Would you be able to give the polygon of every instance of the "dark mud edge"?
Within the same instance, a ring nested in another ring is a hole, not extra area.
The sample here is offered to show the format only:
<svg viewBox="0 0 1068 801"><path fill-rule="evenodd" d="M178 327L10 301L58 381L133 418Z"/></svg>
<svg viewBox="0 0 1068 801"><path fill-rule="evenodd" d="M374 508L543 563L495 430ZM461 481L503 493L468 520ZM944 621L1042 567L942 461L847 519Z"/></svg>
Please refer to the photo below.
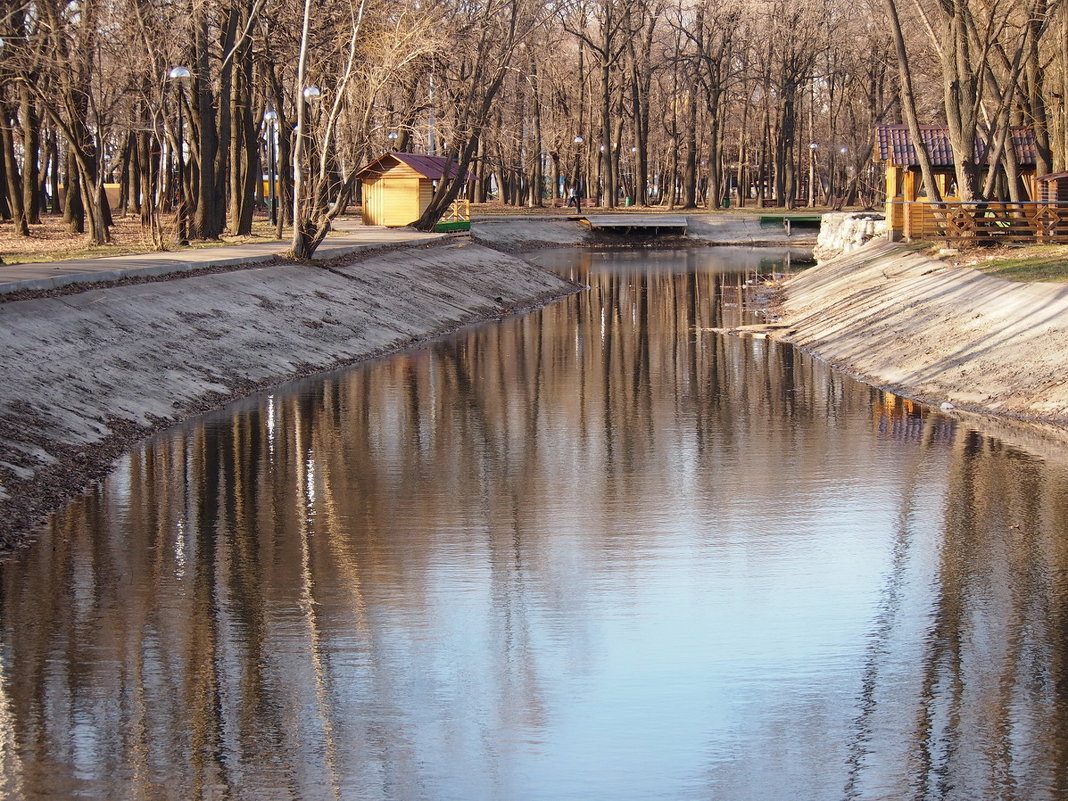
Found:
<svg viewBox="0 0 1068 801"><path fill-rule="evenodd" d="M257 382L231 377L227 379L236 389L229 393L209 393L176 410L171 417L154 419L149 425L140 425L121 418L110 418L105 422L111 433L101 440L85 446L74 446L44 437L28 436L26 432L39 428L29 408L12 408L12 414L0 418L0 433L18 429L24 441L46 447L57 461L37 470L32 478L21 479L8 469L0 468L0 484L9 496L0 500L0 560L33 543L38 528L47 523L47 517L110 473L117 461L144 440L199 415L219 409L233 402L299 379L359 364L409 350L472 325L527 313L568 295L588 289L585 285L572 282L572 292L549 293L531 298L522 304L496 313L472 315L459 321L395 343L387 347L362 352L325 364L302 364L294 371ZM292 262L279 256L253 264L229 265L141 278L131 277L115 281L84 283L3 296L0 302L66 295L110 286L180 280L210 273L227 272ZM387 245L308 263L311 269L353 264L391 251L439 247L453 239L448 237L428 243ZM479 243L493 248L492 243Z"/></svg>

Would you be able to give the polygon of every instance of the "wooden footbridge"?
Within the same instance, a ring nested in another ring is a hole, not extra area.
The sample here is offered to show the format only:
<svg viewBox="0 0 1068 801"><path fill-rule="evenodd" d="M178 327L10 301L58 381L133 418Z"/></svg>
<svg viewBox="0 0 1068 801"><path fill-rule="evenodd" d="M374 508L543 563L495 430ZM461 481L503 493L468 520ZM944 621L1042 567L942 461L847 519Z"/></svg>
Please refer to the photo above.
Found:
<svg viewBox="0 0 1068 801"><path fill-rule="evenodd" d="M592 231L622 235L653 236L666 235L683 236L687 234L688 225L686 217L679 215L649 214L628 214L588 215L575 218Z"/></svg>

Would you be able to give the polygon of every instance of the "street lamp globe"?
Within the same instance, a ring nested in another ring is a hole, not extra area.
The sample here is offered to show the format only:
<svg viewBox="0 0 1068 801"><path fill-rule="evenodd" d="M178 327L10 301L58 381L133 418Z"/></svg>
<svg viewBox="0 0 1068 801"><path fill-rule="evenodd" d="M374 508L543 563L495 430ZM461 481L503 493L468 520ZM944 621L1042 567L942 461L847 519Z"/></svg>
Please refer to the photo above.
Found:
<svg viewBox="0 0 1068 801"><path fill-rule="evenodd" d="M176 138L177 174L177 181L176 242L180 245L188 245L187 220L187 201L185 181L185 127L183 117L183 85L191 76L190 70L184 66L174 66L167 72L167 78L175 83L177 95L177 134Z"/></svg>

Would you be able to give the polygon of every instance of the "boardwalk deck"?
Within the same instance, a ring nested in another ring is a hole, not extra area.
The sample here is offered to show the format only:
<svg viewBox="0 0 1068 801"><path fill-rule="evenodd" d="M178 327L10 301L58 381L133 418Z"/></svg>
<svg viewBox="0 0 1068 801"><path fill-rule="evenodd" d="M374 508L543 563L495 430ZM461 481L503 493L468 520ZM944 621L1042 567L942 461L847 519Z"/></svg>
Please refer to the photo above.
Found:
<svg viewBox="0 0 1068 801"><path fill-rule="evenodd" d="M578 219L595 231L629 234L657 235L662 234L685 235L688 227L687 219L683 216L656 214L618 214L614 215L587 215Z"/></svg>

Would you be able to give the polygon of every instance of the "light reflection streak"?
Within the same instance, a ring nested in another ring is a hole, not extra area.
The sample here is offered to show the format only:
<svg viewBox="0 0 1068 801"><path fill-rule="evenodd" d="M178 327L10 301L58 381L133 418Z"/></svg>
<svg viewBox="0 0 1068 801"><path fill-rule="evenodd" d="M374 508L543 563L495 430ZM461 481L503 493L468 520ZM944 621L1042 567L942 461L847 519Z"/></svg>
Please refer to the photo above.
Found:
<svg viewBox="0 0 1068 801"><path fill-rule="evenodd" d="M269 456L273 458L275 450L276 425L275 396L272 394L267 396L266 402L267 406L266 413L266 424L267 432L268 452Z"/></svg>
<svg viewBox="0 0 1068 801"><path fill-rule="evenodd" d="M18 799L23 797L23 764L19 751L18 732L9 694L10 682L8 675L7 659L0 654L0 795L6 798Z"/></svg>

